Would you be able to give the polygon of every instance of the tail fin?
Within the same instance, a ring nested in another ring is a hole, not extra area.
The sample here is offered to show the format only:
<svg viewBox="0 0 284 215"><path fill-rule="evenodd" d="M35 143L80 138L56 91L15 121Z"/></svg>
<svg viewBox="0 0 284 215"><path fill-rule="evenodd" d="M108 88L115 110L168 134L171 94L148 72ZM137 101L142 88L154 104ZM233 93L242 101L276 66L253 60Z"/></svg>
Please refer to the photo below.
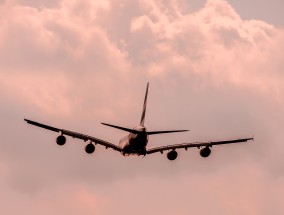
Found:
<svg viewBox="0 0 284 215"><path fill-rule="evenodd" d="M149 82L147 84L146 92L144 100L143 110L140 123L141 124L139 125L144 127L145 116L146 112L147 98L148 94Z"/></svg>

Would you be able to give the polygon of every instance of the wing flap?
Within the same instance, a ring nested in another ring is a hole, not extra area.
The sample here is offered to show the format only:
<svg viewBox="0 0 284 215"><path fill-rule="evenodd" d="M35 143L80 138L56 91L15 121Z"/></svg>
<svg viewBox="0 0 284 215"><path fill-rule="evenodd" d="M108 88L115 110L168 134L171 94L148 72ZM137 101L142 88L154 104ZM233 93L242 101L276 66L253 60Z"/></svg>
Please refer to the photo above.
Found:
<svg viewBox="0 0 284 215"><path fill-rule="evenodd" d="M100 139L87 135L76 132L71 131L63 129L56 128L51 126L39 123L31 120L25 119L26 122L32 125L36 126L49 130L56 132L60 132L65 135L80 139L84 141L88 141L88 140L93 142L96 144L102 145L106 147L107 148L111 148L117 151L121 152L121 148L120 147L116 145Z"/></svg>
<svg viewBox="0 0 284 215"><path fill-rule="evenodd" d="M116 145L100 139L87 135L71 131L67 130L62 130L62 134L64 134L70 136L74 138L76 138L86 141L91 141L95 143L96 144L102 145L106 147L107 148L111 148L115 150L120 152L121 150L121 148L120 147Z"/></svg>
<svg viewBox="0 0 284 215"><path fill-rule="evenodd" d="M203 142L185 143L173 145L169 145L165 146L157 147L150 149L147 150L147 154L150 154L158 152L162 152L168 150L173 150L182 148L186 149L195 147L197 148L202 147L206 147L206 146L210 147L214 145L218 145L235 143L239 143L246 142L250 140L253 140L253 138L241 138L243 139L238 139L219 141Z"/></svg>

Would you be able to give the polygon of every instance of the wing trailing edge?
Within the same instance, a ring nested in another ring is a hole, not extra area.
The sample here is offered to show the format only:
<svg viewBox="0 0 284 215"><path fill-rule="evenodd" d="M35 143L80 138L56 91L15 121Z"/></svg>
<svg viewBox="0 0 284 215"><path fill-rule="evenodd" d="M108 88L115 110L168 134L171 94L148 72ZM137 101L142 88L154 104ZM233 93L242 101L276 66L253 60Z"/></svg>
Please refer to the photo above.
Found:
<svg viewBox="0 0 284 215"><path fill-rule="evenodd" d="M24 119L27 123L32 125L46 129L52 131L57 132L61 132L61 135L65 135L80 139L84 141L85 142L89 140L90 141L95 143L106 147L107 148L111 148L114 150L121 152L123 150L118 146L116 145L106 141L102 140L98 138L87 135L69 130L61 129L44 124L30 120L26 119Z"/></svg>
<svg viewBox="0 0 284 215"><path fill-rule="evenodd" d="M215 145L231 144L236 143L242 143L250 141L252 141L255 139L250 137L251 138L244 138L228 140L218 141L199 142L187 143L177 144L173 145L169 145L158 147L152 148L147 150L147 154L151 154L153 153L166 151L170 150L183 149L187 150L189 148L194 148L207 147L211 147Z"/></svg>

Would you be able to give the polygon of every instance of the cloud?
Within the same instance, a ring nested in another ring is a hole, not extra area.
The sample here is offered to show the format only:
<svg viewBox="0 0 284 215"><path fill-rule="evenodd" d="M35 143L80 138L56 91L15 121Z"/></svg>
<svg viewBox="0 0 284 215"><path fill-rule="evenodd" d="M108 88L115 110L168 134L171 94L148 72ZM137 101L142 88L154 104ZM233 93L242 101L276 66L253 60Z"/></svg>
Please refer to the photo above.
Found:
<svg viewBox="0 0 284 215"><path fill-rule="evenodd" d="M155 211L159 214L188 214L188 202L192 202L189 210L201 214L266 214L273 209L276 213L284 211L280 201L283 190L283 160L282 145L284 138L281 130L283 122L283 53L282 46L284 38L283 30L260 20L243 20L226 0L208 0L204 6L195 12L189 12L184 5L192 3L181 1L89 1L63 1L57 2L35 1L6 1L0 5L0 93L2 102L0 112L2 125L0 133L1 163L0 167L1 185L4 191L0 198L6 200L4 211L8 211L14 203L14 195L23 215L43 211L47 214L56 213L65 214L80 213L112 214L118 211L126 214L141 206L140 202L147 206L147 210ZM255 142L247 144L214 147L212 155L208 160L199 159L198 150L181 151L177 162L169 163L164 155L148 156L142 159L134 157L125 158L114 152L97 146L96 156L86 156L83 150L84 143L77 140L68 139L68 144L60 149L54 142L56 135L25 124L23 118L30 118L56 126L89 134L116 143L124 133L99 126L100 120L132 127L139 121L146 81L150 81L150 90L146 120L147 129L191 129L190 133L182 135L169 135L150 137L150 146L183 142L234 138L255 135ZM18 208L13 208L12 214L18 214Z"/></svg>

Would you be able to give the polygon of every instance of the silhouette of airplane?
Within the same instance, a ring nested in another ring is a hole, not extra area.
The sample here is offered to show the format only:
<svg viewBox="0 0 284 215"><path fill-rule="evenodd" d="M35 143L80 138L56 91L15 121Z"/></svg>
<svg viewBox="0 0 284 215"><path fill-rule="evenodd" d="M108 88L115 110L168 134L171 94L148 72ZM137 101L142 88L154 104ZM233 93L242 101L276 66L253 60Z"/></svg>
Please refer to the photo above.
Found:
<svg viewBox="0 0 284 215"><path fill-rule="evenodd" d="M142 114L139 126L132 129L105 123L101 124L108 126L128 132L129 133L120 140L118 145L113 144L109 142L87 135L75 132L68 130L56 128L51 126L39 123L28 119L23 119L29 124L43 128L49 130L60 133L56 140L57 144L61 146L66 143L66 137L63 135L69 136L83 140L84 142L89 141L85 148L86 153L91 154L95 151L95 145L101 145L110 148L119 152L124 156L129 155L143 155L143 156L159 152L163 154L164 151L168 151L167 154L167 158L170 160L174 160L178 157L177 149L186 149L195 147L200 149L200 155L203 157L208 157L211 153L211 149L213 145L218 145L236 143L246 142L254 138L247 138L237 139L218 141L200 142L190 143L184 143L172 145L168 145L147 149L147 145L148 141L150 135L189 131L187 130L179 130L157 131L148 131L144 125L145 120L146 108L148 94L149 82L147 85L143 108Z"/></svg>

